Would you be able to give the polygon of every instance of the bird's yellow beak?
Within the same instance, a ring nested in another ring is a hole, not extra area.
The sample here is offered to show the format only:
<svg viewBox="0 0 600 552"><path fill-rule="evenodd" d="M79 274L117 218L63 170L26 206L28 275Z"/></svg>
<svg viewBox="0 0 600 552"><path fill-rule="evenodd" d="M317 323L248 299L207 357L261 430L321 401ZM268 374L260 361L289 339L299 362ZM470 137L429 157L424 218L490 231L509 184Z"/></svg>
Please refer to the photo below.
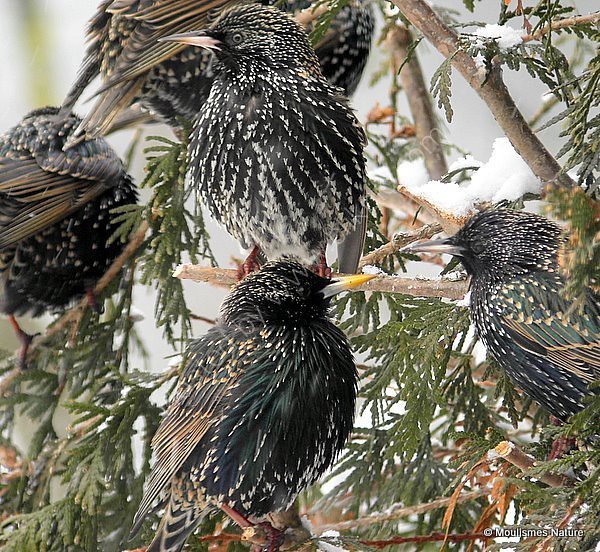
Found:
<svg viewBox="0 0 600 552"><path fill-rule="evenodd" d="M321 291L324 297L330 297L342 292L354 289L371 280L376 277L376 275L366 274L358 274L354 275L346 276L336 278Z"/></svg>

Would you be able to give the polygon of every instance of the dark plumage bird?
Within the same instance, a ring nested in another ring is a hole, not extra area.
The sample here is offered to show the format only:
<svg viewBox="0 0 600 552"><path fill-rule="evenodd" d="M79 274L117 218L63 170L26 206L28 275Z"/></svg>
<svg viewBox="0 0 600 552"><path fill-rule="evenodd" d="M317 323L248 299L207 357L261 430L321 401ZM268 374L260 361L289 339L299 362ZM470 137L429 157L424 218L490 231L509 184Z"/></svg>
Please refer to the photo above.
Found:
<svg viewBox="0 0 600 552"><path fill-rule="evenodd" d="M36 317L46 311L61 308L90 289L122 250L121 242L106 243L117 227L111 223L111 209L136 202L137 195L132 182L119 158L103 139L86 141L64 152L63 145L81 121L72 113L66 118L57 116L59 109L48 107L31 112L17 125L0 138L0 312L7 314L24 345L20 358L24 363L29 338L19 327L14 317L28 312Z"/></svg>
<svg viewBox="0 0 600 552"><path fill-rule="evenodd" d="M260 518L271 512L286 509L303 489L314 482L329 468L344 445L353 424L357 379L355 363L346 337L328 318L329 297L367 281L374 276L360 275L331 280L320 277L301 265L286 259L269 263L237 284L223 303L217 325L189 346L185 367L174 398L153 440L155 462L145 488L144 496L135 519L132 534L137 532L149 512L159 504L167 508L148 552L175 552L181 550L186 540L210 510L219 507L235 518ZM272 541L269 550L278 548Z"/></svg>
<svg viewBox="0 0 600 552"><path fill-rule="evenodd" d="M558 253L561 242L560 227L545 218L530 213L507 210L490 210L474 216L454 237L408 246L407 251L447 252L458 257L471 277L470 311L478 334L497 363L504 368L516 385L562 422L584 407L583 398L591 394L587 385L600 378L600 297L588 288L582 308L576 308L564 295L565 281L558 267Z"/></svg>
<svg viewBox="0 0 600 552"><path fill-rule="evenodd" d="M199 190L212 215L246 248L254 250L247 263L252 264L258 249L268 258L290 255L308 263L322 258L325 247L336 239L341 240L340 272L354 272L361 254L364 236L365 164L363 153L365 135L345 97L324 78L306 32L286 14L275 8L249 4L228 10L207 30L175 35L167 40L213 49L215 78L210 94L197 119L190 141L188 178Z"/></svg>
<svg viewBox="0 0 600 552"><path fill-rule="evenodd" d="M173 34L206 27L210 19L227 7L236 4L240 0L102 0L87 30L89 45L79 75L64 103L64 110L71 110L80 96L96 77L101 76L102 86L95 103L79 129L89 138L106 134L121 112L137 101L174 127L180 125L179 117L191 121L200 110L210 91L213 77L212 65L213 55L209 52L173 43L159 42L160 38ZM374 27L374 19L371 5L365 0L355 0L340 11L333 20L330 28L317 47L326 77L350 94L357 86L369 53ZM309 0L289 0L280 7L290 12L310 6ZM261 0L266 4L274 4L276 0Z"/></svg>

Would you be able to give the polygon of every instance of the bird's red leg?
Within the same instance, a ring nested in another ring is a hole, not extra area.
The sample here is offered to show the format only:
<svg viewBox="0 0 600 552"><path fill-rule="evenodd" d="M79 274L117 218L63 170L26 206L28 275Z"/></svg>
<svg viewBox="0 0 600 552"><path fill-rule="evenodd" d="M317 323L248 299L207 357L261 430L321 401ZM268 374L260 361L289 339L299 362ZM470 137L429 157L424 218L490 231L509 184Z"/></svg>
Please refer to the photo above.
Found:
<svg viewBox="0 0 600 552"><path fill-rule="evenodd" d="M238 280L242 280L242 279L260 268L260 264L258 258L261 249L257 246L255 246L250 253L246 259L238 268Z"/></svg>
<svg viewBox="0 0 600 552"><path fill-rule="evenodd" d="M279 552L279 549L284 539L284 533L281 531L275 528L268 522L263 522L259 524L264 528L267 535L267 546L265 550L267 552Z"/></svg>
<svg viewBox="0 0 600 552"><path fill-rule="evenodd" d="M102 314L102 310L98 303L96 299L96 297L92 288L87 288L86 291L86 297L88 304L88 306L94 310L97 314Z"/></svg>
<svg viewBox="0 0 600 552"><path fill-rule="evenodd" d="M330 278L332 273L331 268L327 264L326 255L325 250L322 250L319 256L317 264L313 265L313 271L323 278Z"/></svg>
<svg viewBox="0 0 600 552"><path fill-rule="evenodd" d="M553 460L562 458L566 454L576 446L576 439L569 437L560 437L553 442L551 448L550 452L548 455L548 460ZM559 426L563 423L557 418L551 415L550 420L553 424Z"/></svg>
<svg viewBox="0 0 600 552"><path fill-rule="evenodd" d="M243 529L254 526L255 525L251 522L244 516L229 506L225 503L220 504L220 509L232 519L236 523Z"/></svg>
<svg viewBox="0 0 600 552"><path fill-rule="evenodd" d="M8 319L16 335L21 343L21 348L18 357L21 370L26 368L26 362L28 350L34 336L28 334L22 330L16 319L13 315L9 315Z"/></svg>

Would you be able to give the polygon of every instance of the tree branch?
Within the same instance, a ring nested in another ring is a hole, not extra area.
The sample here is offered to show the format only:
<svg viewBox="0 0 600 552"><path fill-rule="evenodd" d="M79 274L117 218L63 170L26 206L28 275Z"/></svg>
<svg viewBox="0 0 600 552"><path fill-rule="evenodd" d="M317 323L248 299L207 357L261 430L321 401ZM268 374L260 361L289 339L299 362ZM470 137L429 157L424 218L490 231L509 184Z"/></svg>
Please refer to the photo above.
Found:
<svg viewBox="0 0 600 552"><path fill-rule="evenodd" d="M364 266L371 265L376 265L386 258L394 254L407 245L421 239L429 238L442 231L442 226L438 222L430 225L424 226L414 231L394 235L391 241L366 255L361 258L358 268L360 271Z"/></svg>
<svg viewBox="0 0 600 552"><path fill-rule="evenodd" d="M389 521L394 521L411 515L415 515L425 513L429 511L446 507L453 501L453 497L445 497L429 502L406 507L398 506L390 508L387 512L374 514L356 519L321 525L317 528L320 533L330 530L342 531L383 523ZM480 488L479 489L461 494L456 501L456 503L461 503L474 500L489 493L489 489Z"/></svg>
<svg viewBox="0 0 600 552"><path fill-rule="evenodd" d="M522 36L523 42L528 42L534 40L539 40L550 31L555 31L578 25L588 24L592 24L600 21L600 12L596 12L594 13L582 16L576 16L553 21L549 24L543 27L534 33Z"/></svg>
<svg viewBox="0 0 600 552"><path fill-rule="evenodd" d="M408 48L412 42L411 32L405 26L396 26L389 31L387 40L393 53L396 71L401 65L400 80L408 101L418 141L430 179L438 180L448 172L448 168L440 139L441 133L438 127L431 100L429 89L426 84L420 64L414 51L411 55Z"/></svg>
<svg viewBox="0 0 600 552"><path fill-rule="evenodd" d="M493 452L518 468L522 471L526 472L537 466L535 459L525 453L521 450L513 443L509 441L501 441L493 450ZM563 475L558 475L548 473L534 476L544 483L552 487L559 488L559 487L572 486L575 482L570 478Z"/></svg>
<svg viewBox="0 0 600 552"><path fill-rule="evenodd" d="M529 166L534 174L544 182L555 183L559 180L561 185L576 186L569 176L561 173L561 167L528 125L515 103L502 79L501 69L497 66L488 73L478 67L472 57L463 50L459 36L439 18L425 0L392 0L402 13L432 44L445 58L452 58L451 63L462 75L487 105L499 125L515 149Z"/></svg>
<svg viewBox="0 0 600 552"><path fill-rule="evenodd" d="M389 275L381 275L355 289L359 291L373 291L402 294L421 297L444 298L455 300L461 300L467 292L468 284L466 280L456 280L444 279L434 280L415 278L407 278ZM199 266L190 264L182 264L177 267L172 276L182 279L188 279L198 282L203 282L223 287L229 287L237 282L237 270ZM336 277L335 273L332 277Z"/></svg>

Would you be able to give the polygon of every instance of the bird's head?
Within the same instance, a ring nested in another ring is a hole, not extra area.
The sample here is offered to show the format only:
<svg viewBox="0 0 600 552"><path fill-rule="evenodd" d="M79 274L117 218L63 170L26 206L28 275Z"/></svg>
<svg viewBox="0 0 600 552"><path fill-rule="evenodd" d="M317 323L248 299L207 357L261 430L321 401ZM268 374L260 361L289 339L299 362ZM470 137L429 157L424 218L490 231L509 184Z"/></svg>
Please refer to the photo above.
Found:
<svg viewBox="0 0 600 552"><path fill-rule="evenodd" d="M447 253L458 257L469 274L474 277L485 275L497 278L547 270L556 266L558 249L560 244L560 229L556 224L541 216L526 212L503 209L485 211L474 216L452 237L440 240L432 240L414 243L404 248L404 252L432 252Z"/></svg>
<svg viewBox="0 0 600 552"><path fill-rule="evenodd" d="M254 64L259 64L283 68L294 68L313 70L319 67L318 60L311 46L306 31L288 15L276 8L257 4L243 4L225 11L209 28L197 31L171 35L160 40L174 42L208 49L226 66L238 71Z"/></svg>
<svg viewBox="0 0 600 552"><path fill-rule="evenodd" d="M294 261L283 259L266 263L259 271L251 274L238 283L224 301L220 313L222 322L229 325L246 326L264 325L271 323L285 323L299 324L326 317L332 297L341 292L353 289L375 276L369 275L356 275L330 279L320 277L308 268Z"/></svg>

